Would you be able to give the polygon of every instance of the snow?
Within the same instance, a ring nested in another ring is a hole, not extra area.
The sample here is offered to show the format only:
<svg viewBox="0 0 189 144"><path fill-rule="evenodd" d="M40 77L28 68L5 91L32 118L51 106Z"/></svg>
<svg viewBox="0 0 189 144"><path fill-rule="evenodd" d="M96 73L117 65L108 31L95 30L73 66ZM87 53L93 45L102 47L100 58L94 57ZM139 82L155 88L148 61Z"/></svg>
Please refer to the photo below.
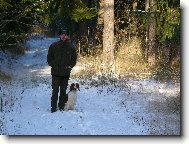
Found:
<svg viewBox="0 0 189 144"><path fill-rule="evenodd" d="M13 75L13 80L9 82L0 82L0 93L3 99L3 112L0 112L1 120L3 123L0 133L6 135L180 135L180 107L179 102L180 84L168 82L164 83L149 79L139 80L127 79L119 80L113 85L107 82L107 84L98 84L101 80L97 77L92 78L96 84L93 85L88 81L80 79L69 79L69 85L73 82L79 82L81 89L77 94L78 98L76 106L76 110L64 111L58 111L54 113L50 113L51 85L51 81L50 68L47 64L46 59L49 45L53 42L59 40L56 38L43 38L41 39L31 39L27 41L26 45L28 49L24 55L13 59L10 58L11 61L5 61L4 55L0 54L3 60L1 67ZM76 73L82 69L81 64L77 64L71 73ZM11 67L7 66L11 63Z"/></svg>

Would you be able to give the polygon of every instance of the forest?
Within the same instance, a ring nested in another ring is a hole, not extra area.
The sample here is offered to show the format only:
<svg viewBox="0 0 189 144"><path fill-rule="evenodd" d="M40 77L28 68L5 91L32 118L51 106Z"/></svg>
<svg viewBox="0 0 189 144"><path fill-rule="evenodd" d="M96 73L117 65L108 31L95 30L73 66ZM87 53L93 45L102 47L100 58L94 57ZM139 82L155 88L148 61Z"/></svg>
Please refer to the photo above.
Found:
<svg viewBox="0 0 189 144"><path fill-rule="evenodd" d="M66 29L69 33L69 35L80 56L81 60L90 62L90 67L86 75L92 75L96 73L103 72L104 74L113 73L120 75L126 75L139 77L142 75L145 77L155 77L158 79L179 79L180 73L180 56L181 46L180 33L181 29L180 20L180 2L176 0L93 0L11 0L0 0L0 50L4 52L7 50L17 54L23 54L25 51L24 42L29 38L35 35L44 35L50 37L56 37L59 29Z"/></svg>

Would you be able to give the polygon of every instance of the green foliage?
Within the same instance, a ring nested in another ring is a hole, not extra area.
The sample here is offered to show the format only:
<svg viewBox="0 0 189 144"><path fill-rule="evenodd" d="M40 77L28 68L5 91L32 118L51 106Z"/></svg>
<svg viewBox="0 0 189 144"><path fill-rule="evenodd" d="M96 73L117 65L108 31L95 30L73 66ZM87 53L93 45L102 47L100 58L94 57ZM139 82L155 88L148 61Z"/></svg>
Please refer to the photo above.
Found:
<svg viewBox="0 0 189 144"><path fill-rule="evenodd" d="M69 18L77 22L83 20L91 19L93 17L97 15L97 13L96 9L92 8L88 8L81 0L71 0L73 1L67 0L63 0L65 1L58 1L54 4L55 6L54 7L54 11L56 11L57 9L58 14L64 18ZM59 7L57 6L56 5L59 5Z"/></svg>
<svg viewBox="0 0 189 144"><path fill-rule="evenodd" d="M158 39L162 42L173 39L174 41L175 39L178 43L180 36L180 6L178 2L174 0L168 1L170 0L161 0L157 1L157 6L158 10L157 17L157 33Z"/></svg>
<svg viewBox="0 0 189 144"><path fill-rule="evenodd" d="M0 7L1 9L5 9L11 7L11 5L9 1L10 0L0 0Z"/></svg>
<svg viewBox="0 0 189 144"><path fill-rule="evenodd" d="M156 12L156 32L157 40L161 43L168 42L173 41L171 42L179 43L180 41L180 2L177 0L156 0L157 4L155 14ZM146 31L149 25L150 15L151 13L148 11L145 12L145 1L142 1L140 4L138 0L138 6L139 8L142 4L144 8L140 8L144 11L132 11L132 7L133 6L128 3L124 5L123 0L120 0L119 5L117 3L118 8L115 8L116 11L115 14L119 14L118 20L122 18L122 23L118 21L119 25L123 26L125 27L121 29L123 29L128 33L132 33L133 35L137 35L140 37L145 36ZM122 5L120 10L120 5Z"/></svg>
<svg viewBox="0 0 189 144"><path fill-rule="evenodd" d="M18 42L24 38L30 30L36 26L43 25L50 26L56 28L63 27L69 24L67 24L69 20L73 20L77 22L90 19L95 16L96 16L97 12L96 9L90 8L89 8L84 4L82 0L71 0L73 1L67 0L16 0L18 1L12 0L0 0L0 48L2 49L6 47L6 48L10 46L16 46Z"/></svg>
<svg viewBox="0 0 189 144"><path fill-rule="evenodd" d="M18 44L18 42L23 40L27 35L27 34L31 29L32 28L36 26L35 20L38 19L39 19L43 12L42 10L44 7L43 2L39 0L21 0L19 1L9 0L9 7L0 8L0 48L3 49L12 48L16 48Z"/></svg>
<svg viewBox="0 0 189 144"><path fill-rule="evenodd" d="M96 16L97 15L97 11L95 9L91 8L87 8L83 7L85 8L79 8L79 7L75 9L72 14L71 18L77 22L82 20L91 19L91 18Z"/></svg>

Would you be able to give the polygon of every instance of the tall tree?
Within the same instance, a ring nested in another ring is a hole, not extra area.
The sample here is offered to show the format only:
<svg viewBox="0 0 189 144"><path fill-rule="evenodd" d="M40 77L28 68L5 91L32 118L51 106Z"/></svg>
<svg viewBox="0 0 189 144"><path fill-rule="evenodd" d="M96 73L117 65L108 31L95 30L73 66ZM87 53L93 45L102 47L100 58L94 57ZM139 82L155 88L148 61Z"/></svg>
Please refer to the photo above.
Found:
<svg viewBox="0 0 189 144"><path fill-rule="evenodd" d="M148 57L148 63L152 66L154 66L156 62L156 49L155 45L156 41L155 43L156 31L156 0L148 0L149 4L145 3L148 5L149 5L149 18L148 33L148 51L149 49L148 54L149 54Z"/></svg>
<svg viewBox="0 0 189 144"><path fill-rule="evenodd" d="M103 21L104 11L104 0L99 0L99 5L98 18L98 25L103 25Z"/></svg>
<svg viewBox="0 0 189 144"><path fill-rule="evenodd" d="M108 73L113 71L114 72L114 40L114 0L104 0L104 15L103 17L104 21L103 38L103 72L105 73L109 72Z"/></svg>

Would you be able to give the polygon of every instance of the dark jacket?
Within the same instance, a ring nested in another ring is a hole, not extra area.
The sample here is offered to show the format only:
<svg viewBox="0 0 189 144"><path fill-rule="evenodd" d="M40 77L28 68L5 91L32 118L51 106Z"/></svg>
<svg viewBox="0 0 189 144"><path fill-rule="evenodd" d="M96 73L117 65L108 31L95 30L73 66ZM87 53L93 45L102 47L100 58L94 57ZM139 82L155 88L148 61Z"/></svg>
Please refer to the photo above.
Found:
<svg viewBox="0 0 189 144"><path fill-rule="evenodd" d="M58 76L69 77L70 75L71 70L76 64L77 56L75 48L74 48L69 40L66 40L64 43L61 39L60 41L54 43L50 45L48 52L47 59L47 63L48 61L49 66L51 66L51 75Z"/></svg>

